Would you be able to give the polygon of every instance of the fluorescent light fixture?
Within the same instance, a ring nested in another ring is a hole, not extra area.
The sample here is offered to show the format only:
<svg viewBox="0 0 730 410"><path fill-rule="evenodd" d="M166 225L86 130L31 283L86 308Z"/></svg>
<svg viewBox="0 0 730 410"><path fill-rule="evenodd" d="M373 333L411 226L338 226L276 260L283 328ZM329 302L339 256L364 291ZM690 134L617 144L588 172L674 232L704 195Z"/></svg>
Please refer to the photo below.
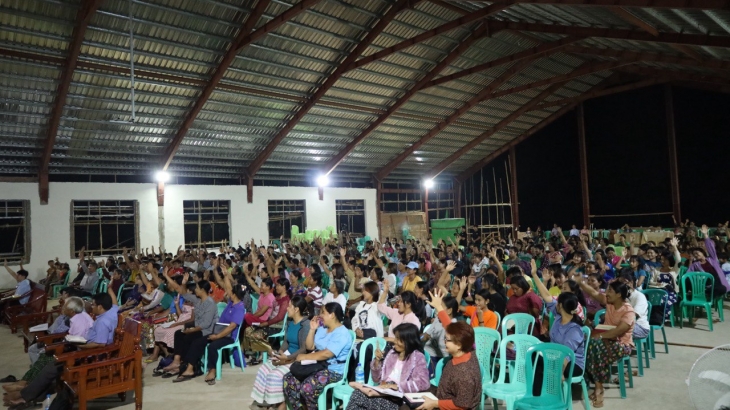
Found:
<svg viewBox="0 0 730 410"><path fill-rule="evenodd" d="M320 175L317 179L317 185L320 187L324 187L329 185L329 179L327 175Z"/></svg>
<svg viewBox="0 0 730 410"><path fill-rule="evenodd" d="M170 179L170 175L168 172L164 171L158 171L155 176L156 180L159 182L164 183L169 181Z"/></svg>
<svg viewBox="0 0 730 410"><path fill-rule="evenodd" d="M428 189L433 188L434 184L434 183L433 179L425 179L423 182L423 186Z"/></svg>

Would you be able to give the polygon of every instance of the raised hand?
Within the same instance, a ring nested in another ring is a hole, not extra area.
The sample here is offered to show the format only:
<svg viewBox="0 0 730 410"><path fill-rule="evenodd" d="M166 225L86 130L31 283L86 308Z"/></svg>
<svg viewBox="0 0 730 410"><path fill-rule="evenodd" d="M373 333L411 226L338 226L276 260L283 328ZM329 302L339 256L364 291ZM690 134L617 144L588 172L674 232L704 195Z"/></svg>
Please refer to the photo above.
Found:
<svg viewBox="0 0 730 410"><path fill-rule="evenodd" d="M674 237L670 239L670 243L676 250L678 247L679 242L678 239L676 237Z"/></svg>
<svg viewBox="0 0 730 410"><path fill-rule="evenodd" d="M451 260L447 262L447 266L445 268L446 272L450 272L454 270L456 267L456 261Z"/></svg>
<svg viewBox="0 0 730 410"><path fill-rule="evenodd" d="M701 231L704 237L708 237L709 231L709 229L707 225L703 224L701 228Z"/></svg>

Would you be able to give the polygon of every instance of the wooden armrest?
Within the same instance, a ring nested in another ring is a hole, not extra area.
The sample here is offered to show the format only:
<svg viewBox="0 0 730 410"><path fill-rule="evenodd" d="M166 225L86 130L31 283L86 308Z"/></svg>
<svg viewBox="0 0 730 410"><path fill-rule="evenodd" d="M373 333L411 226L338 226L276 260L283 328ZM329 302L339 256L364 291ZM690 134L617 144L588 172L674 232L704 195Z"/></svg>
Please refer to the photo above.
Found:
<svg viewBox="0 0 730 410"><path fill-rule="evenodd" d="M92 363L84 364L71 367L65 367L62 377L65 380L85 380L88 373L88 371L100 368L113 366L118 364L122 364L136 359L136 354L133 354L123 357L103 360ZM77 375L85 376L81 378L75 376ZM68 379L67 376L71 376Z"/></svg>
<svg viewBox="0 0 730 410"><path fill-rule="evenodd" d="M113 344L111 345L96 349L92 349L80 350L72 352L59 354L54 355L56 362L65 362L67 366L74 366L76 361L87 358L94 357L104 354L111 354L120 349L118 345Z"/></svg>
<svg viewBox="0 0 730 410"><path fill-rule="evenodd" d="M62 342L57 342L59 343L47 344L45 348L46 353L52 354L56 356L63 354L63 350L64 346L68 343Z"/></svg>
<svg viewBox="0 0 730 410"><path fill-rule="evenodd" d="M23 328L25 332L28 332L30 327L41 324L49 322L52 315L58 313L57 311L46 311L48 312L30 313L19 316L15 319L17 324Z"/></svg>
<svg viewBox="0 0 730 410"><path fill-rule="evenodd" d="M36 342L43 343L49 346L53 346L57 344L64 345L66 343L58 343L63 341L65 337L68 333L61 333L42 335L36 336Z"/></svg>

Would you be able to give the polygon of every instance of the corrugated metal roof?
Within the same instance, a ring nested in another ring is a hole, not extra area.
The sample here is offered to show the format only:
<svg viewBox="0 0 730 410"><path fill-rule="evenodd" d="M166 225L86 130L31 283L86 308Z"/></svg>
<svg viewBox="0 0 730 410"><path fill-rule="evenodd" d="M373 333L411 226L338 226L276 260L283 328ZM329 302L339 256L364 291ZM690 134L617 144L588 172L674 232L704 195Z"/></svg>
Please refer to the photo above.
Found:
<svg viewBox="0 0 730 410"><path fill-rule="evenodd" d="M150 174L241 28L257 0L105 0L92 17L81 48L80 63L72 77L51 159L50 173ZM192 177L237 178L336 69L396 0L323 0L241 50L185 135L169 170L177 175ZM472 22L442 33L357 68L348 70L288 133L259 171L259 178L301 180L328 162L470 36L481 22ZM45 142L48 123L81 0L8 0L0 5L0 173L35 173ZM730 60L730 48L695 46L676 48L664 43L590 37L575 42L599 52L588 55L554 52L536 59L494 90L498 93L521 87L522 91L480 101L418 148L387 179L418 177L522 107L550 84L543 83L593 62L614 62L617 58L600 53L601 49L656 53L688 59ZM516 64L508 63L420 90L353 149L332 175L340 181L366 181ZM362 53L365 58L490 5L486 2L451 2L464 9L463 13L424 0L398 14ZM490 16L492 20L639 30L609 8L518 3ZM563 38L559 34L498 31L478 40L433 78L446 76ZM627 10L660 32L730 36L730 12L723 10L665 9L632 7ZM542 121L560 106L526 112L449 165L444 174L457 174ZM574 98L600 85L614 72L606 70L588 73L564 83L544 100L550 102ZM664 72L717 77L718 72L698 64L653 61L632 65ZM129 8L132 4L135 66L135 123L131 123ZM299 1L295 0L273 0L255 26L259 28Z"/></svg>

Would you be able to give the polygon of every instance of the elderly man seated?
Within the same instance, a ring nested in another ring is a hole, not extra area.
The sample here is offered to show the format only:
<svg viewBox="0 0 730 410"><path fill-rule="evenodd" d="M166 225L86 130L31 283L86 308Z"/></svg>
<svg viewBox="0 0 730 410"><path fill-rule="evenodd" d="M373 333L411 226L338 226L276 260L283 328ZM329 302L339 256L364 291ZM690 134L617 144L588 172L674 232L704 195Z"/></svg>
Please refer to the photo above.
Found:
<svg viewBox="0 0 730 410"><path fill-rule="evenodd" d="M79 349L86 350L101 347L111 344L114 339L114 334L118 321L118 307L114 295L108 293L94 295L92 299L92 310L97 318L85 334L86 344L76 345ZM63 370L56 362L47 364L32 382L18 392L9 392L4 398L4 404L12 409L24 409L33 401L41 399L54 385Z"/></svg>

